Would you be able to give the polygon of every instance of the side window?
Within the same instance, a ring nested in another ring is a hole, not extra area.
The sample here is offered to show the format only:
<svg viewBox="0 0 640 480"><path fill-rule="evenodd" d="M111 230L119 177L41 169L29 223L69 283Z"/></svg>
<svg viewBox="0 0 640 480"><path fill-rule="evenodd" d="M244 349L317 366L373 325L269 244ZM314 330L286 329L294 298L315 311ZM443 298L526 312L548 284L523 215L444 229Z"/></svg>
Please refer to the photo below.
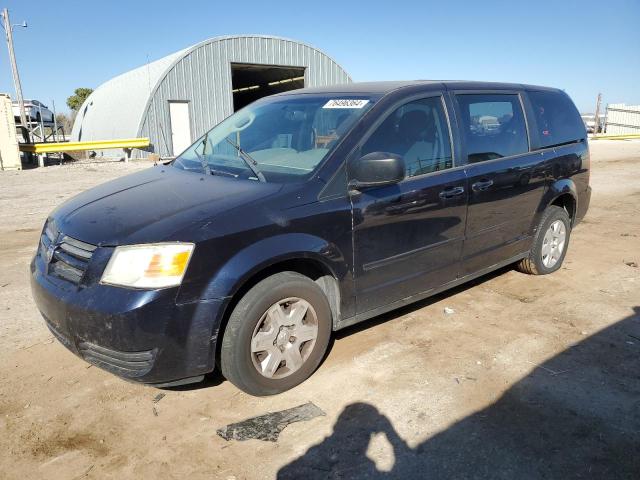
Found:
<svg viewBox="0 0 640 480"><path fill-rule="evenodd" d="M452 153L448 125L441 97L431 97L404 104L388 116L369 138L362 148L361 154L365 155L373 152L387 152L401 155L404 159L407 177L420 175L450 168L452 167Z"/></svg>
<svg viewBox="0 0 640 480"><path fill-rule="evenodd" d="M540 141L540 148L544 148L578 141L586 137L584 124L574 104L566 94L560 92L546 91L533 91L528 93L534 113L536 127Z"/></svg>
<svg viewBox="0 0 640 480"><path fill-rule="evenodd" d="M466 142L469 163L475 163L523 153L529 151L526 126L519 96L515 94L460 94L456 96L461 112L462 119L461 126Z"/></svg>

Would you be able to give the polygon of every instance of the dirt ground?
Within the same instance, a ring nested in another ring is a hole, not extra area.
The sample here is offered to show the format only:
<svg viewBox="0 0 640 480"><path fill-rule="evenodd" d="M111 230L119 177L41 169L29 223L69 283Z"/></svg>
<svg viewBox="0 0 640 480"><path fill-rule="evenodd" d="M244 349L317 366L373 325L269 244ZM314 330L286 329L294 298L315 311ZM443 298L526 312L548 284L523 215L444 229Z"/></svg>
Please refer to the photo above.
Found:
<svg viewBox="0 0 640 480"><path fill-rule="evenodd" d="M640 267L640 142L592 141L592 204L585 221L574 230L564 268L550 276L531 277L507 268L444 294L339 333L326 360L311 379L289 392L270 398L252 398L216 376L199 386L165 391L129 383L83 362L51 337L30 298L28 268L46 213L70 196L103 181L149 166L145 163L72 165L19 172L0 172L0 477L13 479L138 478L246 479L250 478L637 478L640 471ZM298 406L311 401L327 414L284 428L277 442L225 440L216 434L217 428L258 415Z"/></svg>

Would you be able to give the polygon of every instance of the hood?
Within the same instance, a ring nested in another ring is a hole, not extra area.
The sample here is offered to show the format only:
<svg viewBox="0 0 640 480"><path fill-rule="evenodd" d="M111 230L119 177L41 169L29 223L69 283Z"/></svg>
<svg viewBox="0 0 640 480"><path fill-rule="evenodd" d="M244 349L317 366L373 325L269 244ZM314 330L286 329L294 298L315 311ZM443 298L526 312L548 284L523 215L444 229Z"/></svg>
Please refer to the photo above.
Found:
<svg viewBox="0 0 640 480"><path fill-rule="evenodd" d="M96 245L116 245L155 242L173 240L189 241L189 238L179 238L174 234L188 235L189 227L197 228L204 222L209 221L219 214L242 205L255 202L278 191L281 185L215 176L206 176L167 166L156 166L146 170L111 181L86 191L68 200L54 211L51 215L60 231L76 239Z"/></svg>

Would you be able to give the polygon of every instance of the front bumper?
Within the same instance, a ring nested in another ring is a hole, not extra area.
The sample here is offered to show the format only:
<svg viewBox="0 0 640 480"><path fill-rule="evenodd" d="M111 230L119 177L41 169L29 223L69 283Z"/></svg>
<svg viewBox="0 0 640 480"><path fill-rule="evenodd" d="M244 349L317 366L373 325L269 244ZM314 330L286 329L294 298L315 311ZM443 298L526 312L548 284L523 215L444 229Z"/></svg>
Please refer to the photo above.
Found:
<svg viewBox="0 0 640 480"><path fill-rule="evenodd" d="M31 264L31 286L34 299L49 328L57 339L76 355L97 366L126 379L150 384L166 384L206 374L214 369L217 325L222 300L203 301L181 304L176 303L177 288L150 291L127 289L97 284L78 286L47 274L46 267L41 255L37 254Z"/></svg>

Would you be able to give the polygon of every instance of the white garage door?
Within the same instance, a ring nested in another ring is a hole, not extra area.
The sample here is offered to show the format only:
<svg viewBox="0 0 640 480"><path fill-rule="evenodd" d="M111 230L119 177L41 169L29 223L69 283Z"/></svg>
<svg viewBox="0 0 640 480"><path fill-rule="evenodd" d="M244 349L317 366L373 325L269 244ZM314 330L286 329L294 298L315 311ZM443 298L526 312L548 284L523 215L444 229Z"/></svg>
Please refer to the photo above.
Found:
<svg viewBox="0 0 640 480"><path fill-rule="evenodd" d="M173 152L173 155L178 155L191 145L191 138L189 112L189 102L174 102L170 101L169 104L170 112L171 132Z"/></svg>

